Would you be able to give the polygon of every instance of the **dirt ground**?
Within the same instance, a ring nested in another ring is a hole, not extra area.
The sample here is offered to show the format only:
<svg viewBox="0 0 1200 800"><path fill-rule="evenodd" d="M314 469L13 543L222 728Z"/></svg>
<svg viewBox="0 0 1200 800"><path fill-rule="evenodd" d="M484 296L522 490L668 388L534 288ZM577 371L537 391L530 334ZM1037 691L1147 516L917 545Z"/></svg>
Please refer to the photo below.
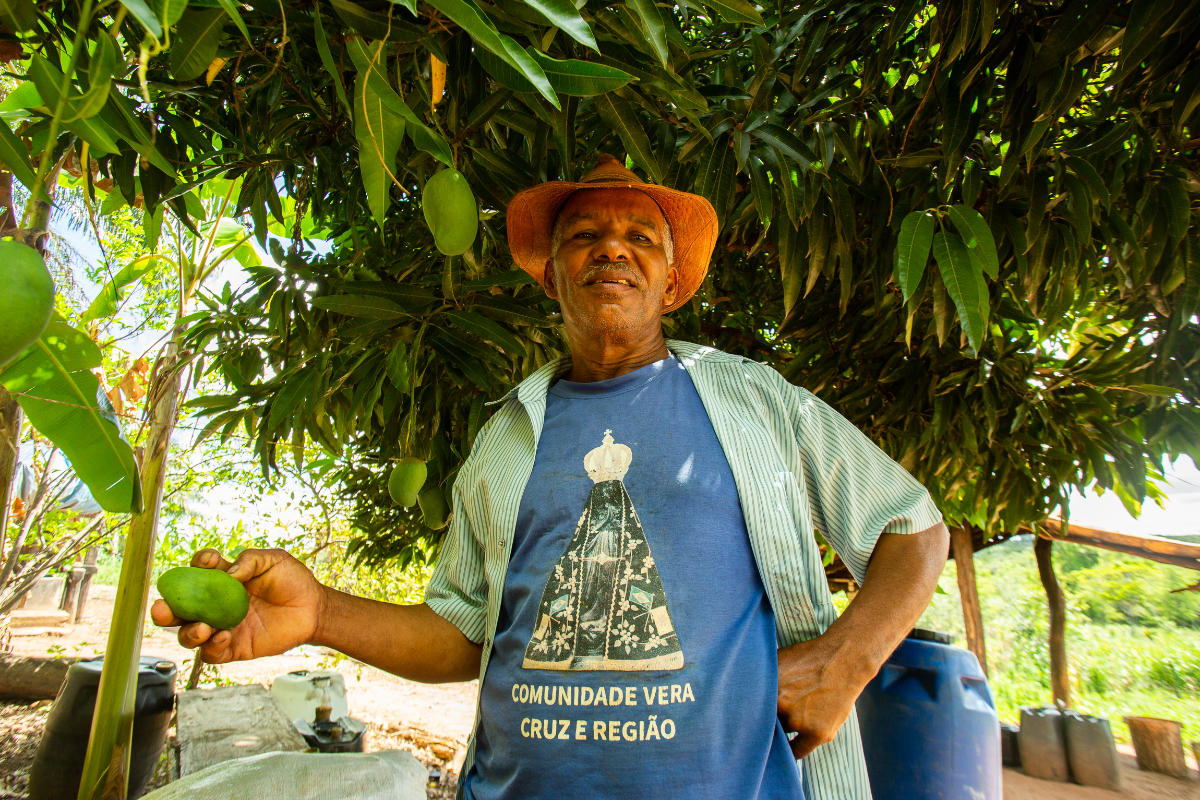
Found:
<svg viewBox="0 0 1200 800"><path fill-rule="evenodd" d="M298 669L335 668L345 676L350 715L369 724L366 750L409 749L431 770L444 771L448 754L443 746L439 754L417 744L404 732L416 729L465 745L474 716L476 682L433 686L406 681L373 668L305 647L284 655L250 662L206 668L204 683L260 683L268 687L276 676ZM1189 758L1193 780L1182 780L1138 770L1130 748L1122 746L1123 788L1121 793L1035 779L1013 769L1004 769L1004 800L1098 800L1124 798L1135 800L1200 800L1200 775ZM32 762L50 702L0 704L0 800L24 800L28 768ZM13 652L33 656L55 655L84 657L103 653L115 591L114 587L94 586L85 618L68 632L11 638ZM185 680L192 653L177 644L173 632L160 630L148 622L141 653L171 660L180 668L180 689ZM427 789L430 800L453 797L452 788L444 784ZM154 784L166 780L165 769Z"/></svg>

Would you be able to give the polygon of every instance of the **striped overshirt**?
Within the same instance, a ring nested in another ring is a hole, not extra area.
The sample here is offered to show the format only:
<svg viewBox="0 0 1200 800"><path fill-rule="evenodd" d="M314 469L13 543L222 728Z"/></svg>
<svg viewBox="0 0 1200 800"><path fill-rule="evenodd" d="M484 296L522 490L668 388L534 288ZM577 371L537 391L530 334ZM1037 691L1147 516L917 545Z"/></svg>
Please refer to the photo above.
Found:
<svg viewBox="0 0 1200 800"><path fill-rule="evenodd" d="M878 536L883 532L914 533L933 527L942 516L924 488L847 420L808 391L790 384L771 367L705 346L668 339L667 347L683 364L695 386L732 471L758 569L775 617L778 647L819 636L837 618L814 531L819 529L861 584ZM499 401L500 408L480 431L454 485L451 524L426 595L428 605L483 648L479 675L485 676L499 614L520 501L534 464L544 418L548 388L572 367L570 356L545 364ZM816 749L803 762L803 786L808 800L869 800L871 796L856 715L852 713L833 741ZM465 775L473 763L474 735L461 773Z"/></svg>

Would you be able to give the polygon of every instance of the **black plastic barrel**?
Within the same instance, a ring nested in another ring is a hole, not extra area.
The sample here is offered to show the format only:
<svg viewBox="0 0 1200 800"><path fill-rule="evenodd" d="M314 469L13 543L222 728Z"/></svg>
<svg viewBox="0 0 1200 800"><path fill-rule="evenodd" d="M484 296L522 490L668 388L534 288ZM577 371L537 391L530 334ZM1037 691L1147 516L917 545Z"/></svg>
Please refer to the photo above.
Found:
<svg viewBox="0 0 1200 800"><path fill-rule="evenodd" d="M28 790L30 800L76 800L87 748L103 661L102 656L73 664L49 714L30 774ZM131 751L128 797L135 798L140 795L152 776L164 744L174 706L176 665L168 660L143 656L140 660Z"/></svg>

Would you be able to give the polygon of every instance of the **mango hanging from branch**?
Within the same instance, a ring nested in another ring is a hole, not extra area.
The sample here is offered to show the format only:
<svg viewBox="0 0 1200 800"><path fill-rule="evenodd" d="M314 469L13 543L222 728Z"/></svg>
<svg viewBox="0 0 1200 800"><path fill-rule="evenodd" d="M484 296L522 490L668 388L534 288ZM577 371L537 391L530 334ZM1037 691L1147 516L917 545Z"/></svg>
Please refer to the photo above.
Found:
<svg viewBox="0 0 1200 800"><path fill-rule="evenodd" d="M440 488L436 484L431 484L423 489L419 494L419 503L422 513L424 523L432 529L437 530L443 528L447 524L450 512L444 496Z"/></svg>
<svg viewBox="0 0 1200 800"><path fill-rule="evenodd" d="M414 457L409 456L402 459L393 469L389 477L388 484L389 493L394 501L407 509L418 503L418 495L425 483L428 475L428 469L426 463Z"/></svg>
<svg viewBox="0 0 1200 800"><path fill-rule="evenodd" d="M0 322L0 367L14 358L37 340L47 326L54 308L55 286L40 254L29 246L13 241L0 241L0 282L5 295L5 312Z"/></svg>
<svg viewBox="0 0 1200 800"><path fill-rule="evenodd" d="M465 177L455 169L447 168L437 173L426 182L422 197L422 210L438 249L443 255L458 256L470 249L476 237L479 223L477 202Z"/></svg>

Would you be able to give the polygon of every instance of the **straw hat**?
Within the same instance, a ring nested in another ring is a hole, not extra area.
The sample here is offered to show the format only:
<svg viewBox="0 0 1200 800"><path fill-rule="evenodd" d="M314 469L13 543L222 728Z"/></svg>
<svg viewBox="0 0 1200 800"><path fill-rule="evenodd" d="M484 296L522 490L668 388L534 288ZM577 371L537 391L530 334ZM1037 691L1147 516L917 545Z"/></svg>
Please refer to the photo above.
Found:
<svg viewBox="0 0 1200 800"><path fill-rule="evenodd" d="M674 265L679 275L679 293L676 300L664 313L674 310L683 305L699 288L706 274L718 234L718 219L710 202L698 195L644 182L609 154L599 156L593 169L578 182L557 181L540 184L517 194L510 202L507 213L507 231L511 254L518 265L542 285L546 263L551 257L552 233L557 214L572 194L585 189L630 188L643 192L657 203L670 227L674 246Z"/></svg>

